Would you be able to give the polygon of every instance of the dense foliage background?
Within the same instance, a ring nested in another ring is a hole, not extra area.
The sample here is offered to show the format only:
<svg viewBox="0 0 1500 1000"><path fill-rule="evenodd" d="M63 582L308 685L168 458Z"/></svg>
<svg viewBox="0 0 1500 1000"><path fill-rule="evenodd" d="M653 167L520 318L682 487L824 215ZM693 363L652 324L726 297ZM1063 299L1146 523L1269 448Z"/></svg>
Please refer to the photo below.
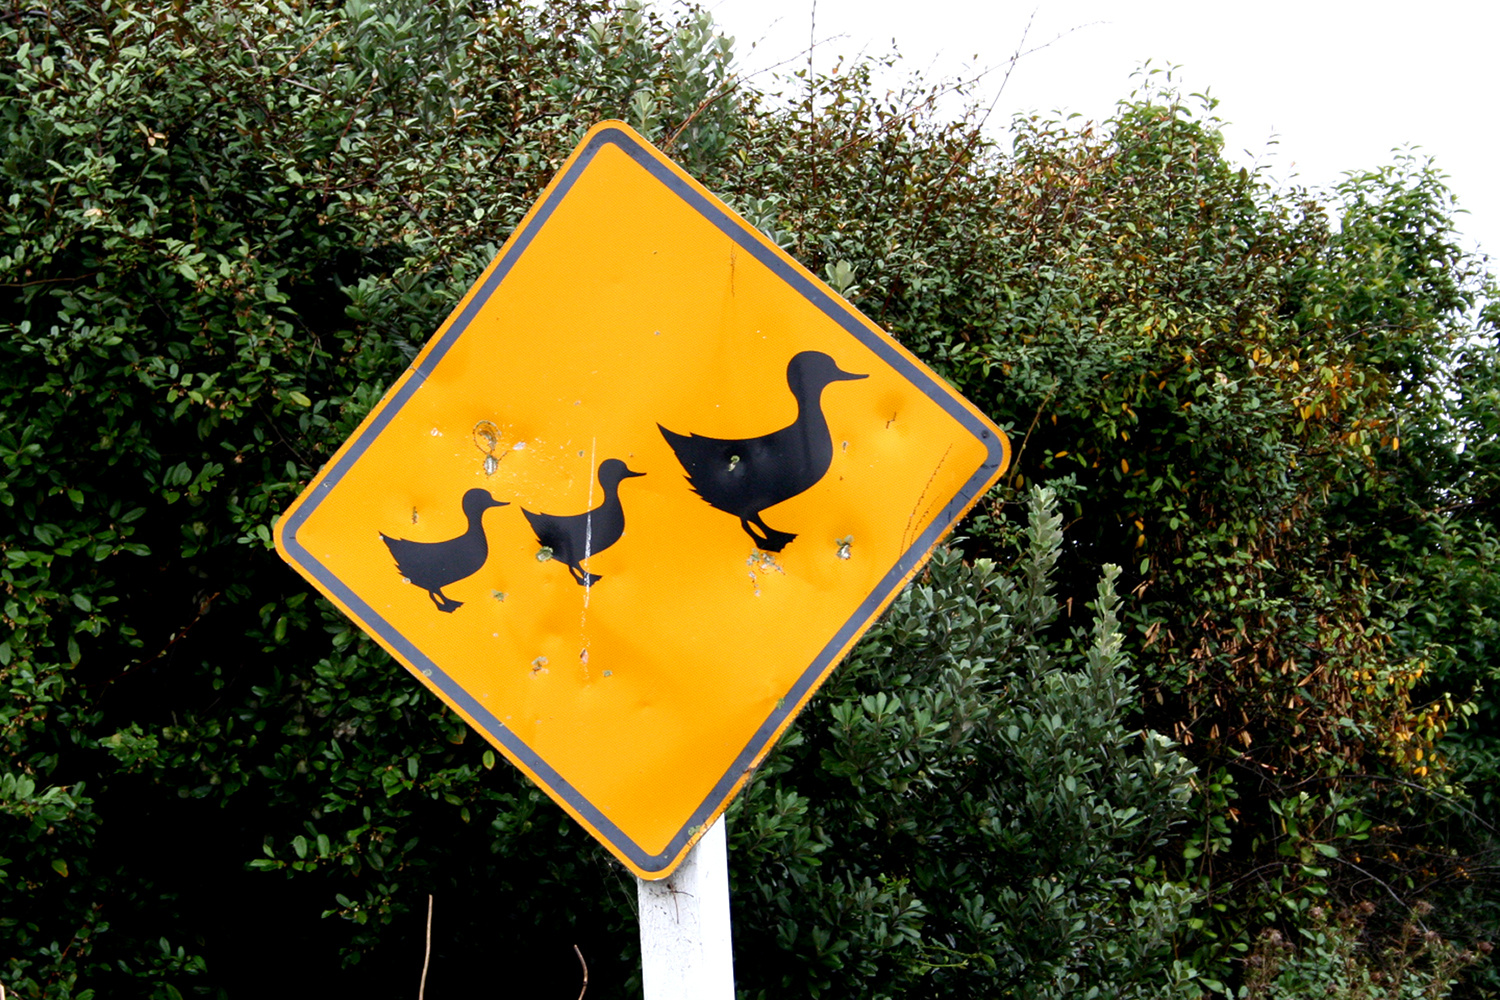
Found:
<svg viewBox="0 0 1500 1000"><path fill-rule="evenodd" d="M1500 925L1497 839L1500 432L1496 289L1453 237L1454 206L1434 164L1405 154L1326 193L1276 189L1224 156L1212 104L1149 74L1106 123L1017 119L1004 143L929 113L931 90L878 93L861 65L755 92L734 80L731 45L701 12L669 16L625 2L134 3L12 0L0 11L1 455L0 984L17 997L234 995L416 987L428 896L435 898L431 996L515 977L539 995L576 995L576 943L590 962L590 997L638 992L633 883L603 852L277 560L268 527L441 322L591 123L624 117L934 366L1011 432L1019 456L1008 479L841 669L729 813L740 989L748 996L1496 996L1500 982L1486 956Z"/></svg>

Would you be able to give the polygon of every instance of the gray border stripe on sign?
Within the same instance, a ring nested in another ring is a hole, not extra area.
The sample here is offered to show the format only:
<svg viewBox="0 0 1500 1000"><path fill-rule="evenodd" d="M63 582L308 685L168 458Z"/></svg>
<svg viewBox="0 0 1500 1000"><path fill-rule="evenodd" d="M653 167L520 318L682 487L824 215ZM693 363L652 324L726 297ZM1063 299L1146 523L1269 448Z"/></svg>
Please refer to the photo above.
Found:
<svg viewBox="0 0 1500 1000"><path fill-rule="evenodd" d="M418 670L602 834L618 850L646 872L662 871L709 819L802 700L821 680L840 650L870 622L877 610L949 529L1005 458L1002 441L955 398L948 388L866 327L841 300L835 299L750 233L694 184L679 176L627 133L613 128L601 130L578 156L453 323L320 482L316 491L291 514L283 532L283 543L298 565L340 600L371 630ZM298 530L414 394L486 304L599 151L609 144L618 148L870 350L874 352L988 447L987 458L899 559L799 677L777 710L767 717L704 801L660 853L648 854L556 772L523 741L318 560L296 538Z"/></svg>

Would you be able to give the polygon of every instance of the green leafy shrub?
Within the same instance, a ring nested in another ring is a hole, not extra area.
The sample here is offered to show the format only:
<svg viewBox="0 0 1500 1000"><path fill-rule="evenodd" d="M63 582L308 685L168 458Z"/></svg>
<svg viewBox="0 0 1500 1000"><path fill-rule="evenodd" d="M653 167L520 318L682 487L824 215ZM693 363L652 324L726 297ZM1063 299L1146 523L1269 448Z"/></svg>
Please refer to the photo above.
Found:
<svg viewBox="0 0 1500 1000"><path fill-rule="evenodd" d="M1032 494L1024 559L1009 573L985 558L966 565L955 550L941 550L925 575L902 595L833 680L729 817L741 948L760 956L740 977L756 996L1197 996L1195 972L1170 953L1173 933L1191 917L1197 893L1164 873L1158 854L1188 815L1192 768L1164 737L1129 724L1137 696L1121 646L1114 566L1099 581L1092 632L1060 641L1047 635L1060 616L1050 577L1064 543L1052 493L1041 489Z"/></svg>
<svg viewBox="0 0 1500 1000"><path fill-rule="evenodd" d="M1251 970L1240 996L1257 1000L1290 1000L1301 997L1329 997L1335 1000L1434 1000L1450 996L1461 971L1481 957L1444 940L1437 932L1422 928L1420 919L1432 910L1425 904L1403 921L1397 939L1380 954L1367 954L1361 940L1367 919L1377 909L1369 902L1338 912L1331 920L1321 906L1311 912L1309 925L1301 929L1299 942L1294 946L1273 929L1263 934L1248 962Z"/></svg>

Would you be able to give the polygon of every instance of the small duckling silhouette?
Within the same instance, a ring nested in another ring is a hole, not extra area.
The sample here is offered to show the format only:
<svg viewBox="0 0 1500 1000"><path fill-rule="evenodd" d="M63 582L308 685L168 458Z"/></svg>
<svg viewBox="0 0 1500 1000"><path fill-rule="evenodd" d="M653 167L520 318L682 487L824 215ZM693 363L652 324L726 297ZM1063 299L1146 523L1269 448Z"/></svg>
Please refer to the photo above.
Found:
<svg viewBox="0 0 1500 1000"><path fill-rule="evenodd" d="M696 493L713 507L740 518L741 526L760 550L779 553L797 535L768 527L760 517L763 510L804 492L824 477L832 461L833 447L830 432L820 404L823 389L833 381L863 379L869 376L842 371L828 354L806 350L794 356L787 366L787 383L798 404L798 416L790 426L759 437L733 440L678 434L658 424L659 429L688 474L687 478Z"/></svg>
<svg viewBox="0 0 1500 1000"><path fill-rule="evenodd" d="M483 512L488 509L510 505L496 500L486 490L475 488L466 492L460 503L467 520L467 529L463 534L447 541L421 542L393 538L380 532L380 537L390 551L403 578L425 591L439 611L450 613L462 606L462 602L451 599L442 593L442 588L474 574L482 567L488 557L488 546L482 523Z"/></svg>
<svg viewBox="0 0 1500 1000"><path fill-rule="evenodd" d="M581 563L590 556L610 547L618 541L625 528L624 509L618 495L618 486L624 478L638 477L646 474L630 470L624 461L611 458L601 463L598 470L598 480L605 494L602 504L590 511L574 515L552 515L522 509L539 543L551 551L551 557L567 566L579 586L591 586L598 583L602 578L583 569Z"/></svg>

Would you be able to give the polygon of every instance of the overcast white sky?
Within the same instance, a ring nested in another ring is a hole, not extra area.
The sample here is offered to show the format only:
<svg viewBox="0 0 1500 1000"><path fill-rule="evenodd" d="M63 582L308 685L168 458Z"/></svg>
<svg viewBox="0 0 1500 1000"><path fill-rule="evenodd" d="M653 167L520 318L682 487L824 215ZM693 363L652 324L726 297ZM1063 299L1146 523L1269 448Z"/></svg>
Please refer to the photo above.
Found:
<svg viewBox="0 0 1500 1000"><path fill-rule="evenodd" d="M989 124L1000 135L1015 111L1060 109L1103 118L1133 87L1131 73L1145 61L1178 65L1184 93L1207 89L1220 99L1228 152L1242 164L1265 163L1272 177L1312 186L1331 186L1346 172L1391 163L1393 148L1411 144L1434 157L1469 214L1458 218L1468 245L1500 257L1500 172L1496 168L1500 58L1500 4L1489 1L1428 0L1418 3L1263 0L1255 4L1153 0L1030 0L1020 3L967 0L819 0L816 6L814 60L824 70L842 56L902 51L904 65L947 76L998 66L981 88L992 98L1009 59L1025 34L1026 48L1044 47L1019 60ZM704 0L723 29L736 38L741 68L749 73L790 59L804 65L815 10L810 0Z"/></svg>

